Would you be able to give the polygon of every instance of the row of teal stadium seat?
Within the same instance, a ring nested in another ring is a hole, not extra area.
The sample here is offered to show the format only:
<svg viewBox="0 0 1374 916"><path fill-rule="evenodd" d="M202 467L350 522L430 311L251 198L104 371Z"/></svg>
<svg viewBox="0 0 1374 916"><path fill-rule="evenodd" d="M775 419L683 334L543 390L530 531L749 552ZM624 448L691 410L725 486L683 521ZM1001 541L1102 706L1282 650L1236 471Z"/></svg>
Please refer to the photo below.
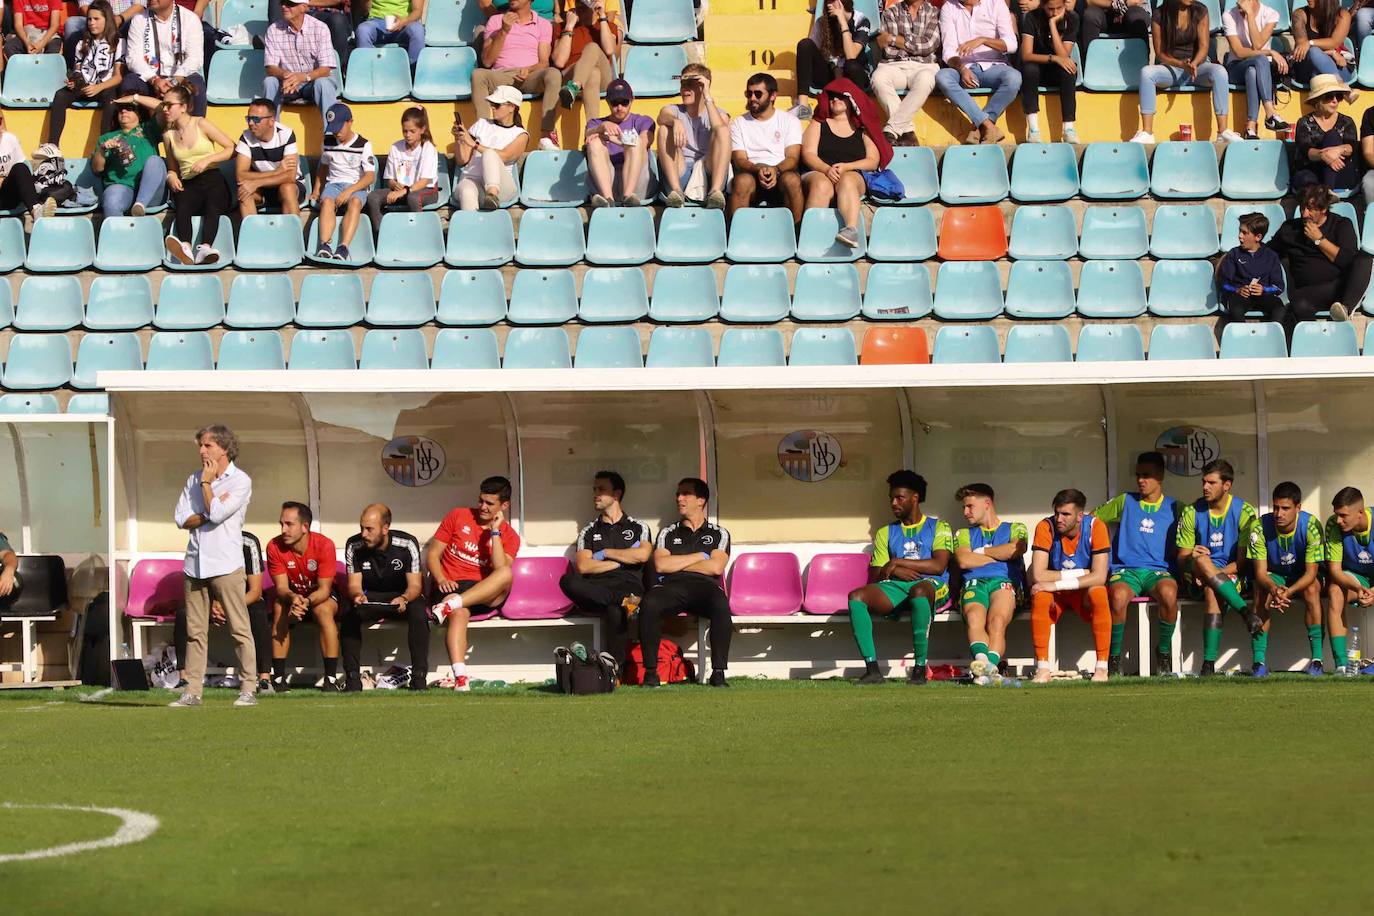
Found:
<svg viewBox="0 0 1374 916"><path fill-rule="evenodd" d="M240 274L231 282L227 305L220 279L205 275L163 276L155 304L149 277L137 274L95 277L83 306L81 282L76 276L30 276L20 285L17 307L11 303L8 285L0 293L0 326L27 332L134 330L151 326L162 330L261 329L294 326L311 328L451 326L626 323L646 319L659 323L819 321L907 321L929 316L948 321L985 321L1005 315L1016 319L1049 320L1072 316L1101 319L1206 317L1218 311L1212 264L1205 260L1162 261L1155 263L1148 288L1139 262L1131 260L1099 260L1082 264L1076 289L1071 265L1061 261L1020 261L1011 266L1004 295L999 267L995 262L950 262L940 266L933 285L930 267L922 264L874 264L864 280L854 264L809 264L798 267L791 290L784 265L732 265L726 272L722 289L711 264L659 267L650 295L643 270L631 267L591 267L579 279L569 270L531 268L516 272L508 298L502 271L488 268L448 270L436 295L433 277L426 271L378 272L366 296L362 277L349 273L306 274L296 295L288 273Z"/></svg>
<svg viewBox="0 0 1374 916"><path fill-rule="evenodd" d="M503 362L491 329L444 329L435 336L431 358L423 333L415 329L372 329L365 334L359 356L352 335L346 330L302 330L293 336L288 361L281 335L273 331L227 331L220 340L217 358L208 331L160 332L151 337L145 363L139 336L133 333L89 334L81 338L74 367L70 342L65 335L22 335L13 337L2 377L5 389L40 390L69 386L84 390L95 389L98 371L172 371L239 370L463 369L640 368L735 366L841 366L857 364L855 338L848 328L798 328L793 335L790 354L784 355L783 336L777 329L726 328L716 357L708 328L656 328L651 336L646 363L637 329L629 326L583 328L577 339L576 361L564 328L515 328L507 337ZM1058 324L1012 326L1006 338L1005 361L1009 363L1071 362L1075 357L1068 331ZM1084 325L1078 337L1077 361L1134 361L1146 358L1139 327L1128 325ZM996 329L978 326L939 329L932 358L935 364L1001 363ZM1210 359L1217 355L1211 329L1197 324L1156 325L1150 336L1151 360ZM1279 358L1289 355L1281 325L1271 323L1229 324L1222 335L1221 358ZM1360 355L1354 327L1347 323L1309 322L1298 325L1292 344L1292 356L1323 357Z"/></svg>

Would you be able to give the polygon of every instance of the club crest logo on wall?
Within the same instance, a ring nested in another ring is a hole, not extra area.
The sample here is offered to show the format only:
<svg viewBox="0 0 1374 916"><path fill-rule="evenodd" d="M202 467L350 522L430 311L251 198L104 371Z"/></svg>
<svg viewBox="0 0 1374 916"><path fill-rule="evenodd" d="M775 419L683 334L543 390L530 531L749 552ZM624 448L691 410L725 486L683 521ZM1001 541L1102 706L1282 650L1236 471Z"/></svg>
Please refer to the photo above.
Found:
<svg viewBox="0 0 1374 916"><path fill-rule="evenodd" d="M783 470L793 479L803 482L820 482L833 475L842 463L843 454L839 440L828 433L815 430L800 430L789 433L783 437L778 446L778 459Z"/></svg>
<svg viewBox="0 0 1374 916"><path fill-rule="evenodd" d="M388 442L382 449L381 458L382 468L391 479L402 486L419 487L428 485L439 477L445 466L445 453L442 447L434 440L421 436L399 436Z"/></svg>
<svg viewBox="0 0 1374 916"><path fill-rule="evenodd" d="M1179 426L1168 429L1159 435L1154 446L1164 457L1167 471L1179 476L1199 476L1206 464L1221 457L1220 443L1216 435L1211 431L1199 427Z"/></svg>

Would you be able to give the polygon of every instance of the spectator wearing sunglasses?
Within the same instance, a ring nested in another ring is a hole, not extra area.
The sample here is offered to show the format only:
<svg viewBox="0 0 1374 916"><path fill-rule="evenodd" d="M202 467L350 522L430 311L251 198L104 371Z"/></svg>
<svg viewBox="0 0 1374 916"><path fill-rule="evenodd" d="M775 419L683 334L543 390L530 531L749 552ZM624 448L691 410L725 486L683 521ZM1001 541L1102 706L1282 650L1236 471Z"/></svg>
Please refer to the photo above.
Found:
<svg viewBox="0 0 1374 916"><path fill-rule="evenodd" d="M282 213L299 215L304 186L299 173L299 152L294 132L276 120L273 103L263 97L251 102L245 120L248 125L235 146L237 193L240 217L255 215L260 207L279 208Z"/></svg>
<svg viewBox="0 0 1374 916"><path fill-rule="evenodd" d="M803 190L798 168L801 157L803 134L799 119L790 112L776 109L777 81L771 74L760 72L750 77L746 86L746 112L730 122L731 162L734 173L729 200L729 216L733 216L738 209L756 206L785 206L792 214L795 224L800 224L803 214Z"/></svg>

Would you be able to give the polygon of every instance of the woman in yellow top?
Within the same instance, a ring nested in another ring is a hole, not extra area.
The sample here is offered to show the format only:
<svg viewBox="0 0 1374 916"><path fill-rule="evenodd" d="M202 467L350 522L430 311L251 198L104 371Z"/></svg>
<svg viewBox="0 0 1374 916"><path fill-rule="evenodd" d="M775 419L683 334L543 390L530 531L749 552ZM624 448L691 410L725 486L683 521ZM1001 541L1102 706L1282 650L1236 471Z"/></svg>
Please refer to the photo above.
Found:
<svg viewBox="0 0 1374 916"><path fill-rule="evenodd" d="M190 115L193 89L184 83L168 89L162 98L168 125L164 138L168 171L167 182L175 207L174 234L166 238L166 249L182 264L216 263L220 255L213 245L222 214L228 213L232 200L230 190L217 166L233 157L234 142L207 118ZM192 254L191 242L193 238L192 219L195 215L202 218L201 241Z"/></svg>

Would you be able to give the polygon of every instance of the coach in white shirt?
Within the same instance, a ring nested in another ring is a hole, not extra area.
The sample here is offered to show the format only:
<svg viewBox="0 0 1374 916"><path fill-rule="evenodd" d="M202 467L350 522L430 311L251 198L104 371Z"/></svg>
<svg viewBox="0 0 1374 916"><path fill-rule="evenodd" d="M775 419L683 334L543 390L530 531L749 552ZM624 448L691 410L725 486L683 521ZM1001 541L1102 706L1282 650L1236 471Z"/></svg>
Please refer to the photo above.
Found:
<svg viewBox="0 0 1374 916"><path fill-rule="evenodd" d="M200 705L207 659L208 633L212 600L218 601L224 609L237 649L240 694L235 706L256 706L255 687L257 680L255 649L245 598L245 575L241 532L252 492L252 480L233 463L239 452L237 437L224 425L210 425L195 434L202 468L189 477L175 509L176 525L190 532L183 570L188 642L184 667L188 684L185 693L171 706L184 707Z"/></svg>

